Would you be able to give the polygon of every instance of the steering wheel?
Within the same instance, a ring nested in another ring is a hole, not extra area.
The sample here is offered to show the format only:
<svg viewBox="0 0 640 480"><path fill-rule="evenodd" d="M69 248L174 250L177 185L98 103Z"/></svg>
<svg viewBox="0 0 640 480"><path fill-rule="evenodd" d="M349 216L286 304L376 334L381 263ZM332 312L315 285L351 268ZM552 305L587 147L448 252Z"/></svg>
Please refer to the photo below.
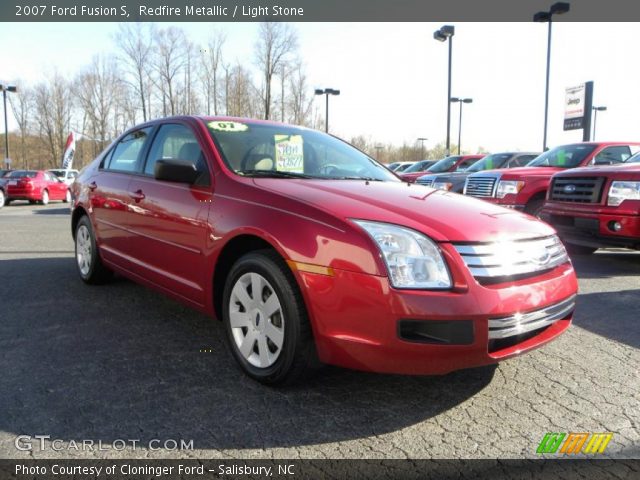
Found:
<svg viewBox="0 0 640 480"><path fill-rule="evenodd" d="M333 164L325 164L318 169L318 173L321 175L326 176L332 176L339 172L341 170L340 169L337 165Z"/></svg>

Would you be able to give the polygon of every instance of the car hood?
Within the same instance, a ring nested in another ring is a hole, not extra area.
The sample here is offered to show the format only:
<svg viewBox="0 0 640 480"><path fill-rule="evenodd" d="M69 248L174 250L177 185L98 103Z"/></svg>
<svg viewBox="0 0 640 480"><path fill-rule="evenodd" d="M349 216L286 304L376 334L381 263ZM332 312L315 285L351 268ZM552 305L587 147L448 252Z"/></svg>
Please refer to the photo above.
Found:
<svg viewBox="0 0 640 480"><path fill-rule="evenodd" d="M498 172L502 174L502 178L504 179L528 177L550 177L555 173L567 170L568 169L553 167L518 167L514 168L508 169L491 170L485 172ZM480 176L483 172L478 172L476 175Z"/></svg>
<svg viewBox="0 0 640 480"><path fill-rule="evenodd" d="M559 175L566 176L596 174L605 175L611 173L627 172L636 173L640 173L640 161L639 163L623 164L618 164L614 166L594 166L582 168L578 171L570 170L566 172L563 172Z"/></svg>
<svg viewBox="0 0 640 480"><path fill-rule="evenodd" d="M399 182L372 182L345 180L254 179L255 185L278 195L283 195L294 201L319 209L341 220L360 219L402 225L422 232L439 242L491 242L519 238L530 238L550 235L555 232L552 228L530 216L483 201L460 195Z"/></svg>

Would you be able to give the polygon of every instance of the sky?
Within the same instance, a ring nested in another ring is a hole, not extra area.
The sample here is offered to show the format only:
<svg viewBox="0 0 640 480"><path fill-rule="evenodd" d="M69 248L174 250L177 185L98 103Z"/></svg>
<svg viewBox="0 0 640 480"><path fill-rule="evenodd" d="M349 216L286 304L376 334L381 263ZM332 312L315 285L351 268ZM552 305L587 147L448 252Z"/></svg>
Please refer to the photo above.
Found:
<svg viewBox="0 0 640 480"><path fill-rule="evenodd" d="M341 90L340 96L330 98L330 131L344 138L362 135L377 143L416 144L418 137L427 137L426 148L444 141L446 136L447 82L447 44L433 40L433 34L443 23L293 23L299 37L299 55L305 63L308 80L312 88L332 88ZM536 23L450 23L456 28L453 44L452 96L473 98L473 103L463 105L462 148L468 151L483 148L493 152L510 150L539 151L542 147L547 37L547 25ZM594 80L594 105L607 105L607 111L598 113L596 139L601 140L640 140L640 133L637 118L640 105L640 64L632 53L638 50L640 23L573 23L557 21L553 25L548 140L549 146L582 140L582 130L562 131L565 88ZM55 69L70 75L75 74L96 55L115 51L113 37L117 23L4 23L0 29L0 43L4 45L0 81L4 82L16 79L31 84L41 81ZM257 23L178 23L194 42L205 44L214 26L227 32L226 59L251 64L258 27ZM451 129L452 144L458 142L458 104L452 106ZM324 114L324 97L316 97L314 107ZM17 128L9 110L9 128Z"/></svg>

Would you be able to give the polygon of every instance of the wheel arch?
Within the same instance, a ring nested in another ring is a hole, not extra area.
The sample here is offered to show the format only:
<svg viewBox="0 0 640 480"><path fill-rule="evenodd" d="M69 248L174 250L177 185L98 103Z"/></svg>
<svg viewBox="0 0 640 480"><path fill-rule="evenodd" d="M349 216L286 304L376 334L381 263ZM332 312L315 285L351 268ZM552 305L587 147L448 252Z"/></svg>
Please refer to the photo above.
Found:
<svg viewBox="0 0 640 480"><path fill-rule="evenodd" d="M88 213L86 211L82 206L79 206L74 209L71 220L71 226L72 236L75 241L75 234L77 225L81 217L85 215L88 217Z"/></svg>

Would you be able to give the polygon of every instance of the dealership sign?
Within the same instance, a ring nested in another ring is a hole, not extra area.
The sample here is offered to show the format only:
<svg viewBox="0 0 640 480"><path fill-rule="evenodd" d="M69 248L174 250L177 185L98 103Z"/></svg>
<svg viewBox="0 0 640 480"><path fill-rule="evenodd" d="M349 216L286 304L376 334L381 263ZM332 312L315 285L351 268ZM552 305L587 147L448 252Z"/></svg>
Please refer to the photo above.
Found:
<svg viewBox="0 0 640 480"><path fill-rule="evenodd" d="M563 130L570 130L583 129L583 141L590 140L592 100L593 96L593 82L589 81L576 86L566 88L564 111L564 121Z"/></svg>

